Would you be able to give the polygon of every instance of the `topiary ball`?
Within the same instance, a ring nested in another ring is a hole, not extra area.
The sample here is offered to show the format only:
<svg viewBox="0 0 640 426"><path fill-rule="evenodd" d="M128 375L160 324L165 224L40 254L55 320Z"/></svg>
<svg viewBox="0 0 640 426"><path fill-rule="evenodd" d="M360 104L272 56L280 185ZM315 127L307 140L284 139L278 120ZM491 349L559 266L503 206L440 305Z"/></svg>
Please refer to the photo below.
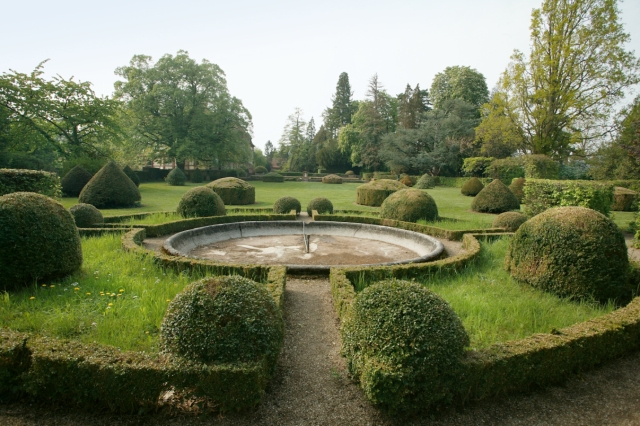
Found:
<svg viewBox="0 0 640 426"><path fill-rule="evenodd" d="M72 197L77 197L80 193L86 184L90 181L92 177L91 173L86 170L79 165L72 168L60 181L62 189L63 194Z"/></svg>
<svg viewBox="0 0 640 426"><path fill-rule="evenodd" d="M449 397L460 369L465 347L469 345L469 338L458 316L444 300L423 286L405 281L388 280L376 283L366 288L357 295L341 329L343 349L349 371L360 383L367 397L375 404L389 411L410 413L424 410L436 403Z"/></svg>
<svg viewBox="0 0 640 426"><path fill-rule="evenodd" d="M193 188L186 192L182 197L177 208L177 213L184 218L195 217L224 216L226 212L225 206L220 196L211 189L207 187L202 186Z"/></svg>
<svg viewBox="0 0 640 426"><path fill-rule="evenodd" d="M46 196L29 192L15 192L0 197L0 257L0 286L7 290L15 289L25 284L33 284L34 280L41 280L65 276L79 269L83 260L80 238L73 217L61 204Z"/></svg>
<svg viewBox="0 0 640 426"><path fill-rule="evenodd" d="M484 187L483 183L476 177L472 177L464 183L461 189L461 194L468 196L476 196Z"/></svg>
<svg viewBox="0 0 640 426"><path fill-rule="evenodd" d="M284 327L280 312L272 297L264 286L249 279L238 276L220 276L207 278L189 285L172 300L167 309L160 332L162 350L166 353L208 364L217 363L260 362L266 359L272 369L275 365L283 339Z"/></svg>
<svg viewBox="0 0 640 426"><path fill-rule="evenodd" d="M71 207L69 211L73 217L75 223L78 228L88 228L103 224L104 220L102 213L94 206L89 204L80 203Z"/></svg>
<svg viewBox="0 0 640 426"><path fill-rule="evenodd" d="M384 219L390 219L408 222L416 222L421 219L428 221L435 221L438 217L438 210L434 199L427 193L418 189L404 189L396 192L387 197L382 204L380 211L380 217Z"/></svg>
<svg viewBox="0 0 640 426"><path fill-rule="evenodd" d="M322 197L316 197L309 202L306 209L310 218L314 209L320 214L326 213L331 214L333 213L333 205L329 199Z"/></svg>
<svg viewBox="0 0 640 426"><path fill-rule="evenodd" d="M492 228L502 228L509 232L513 232L517 231L522 224L527 221L527 216L519 212L506 212L498 215L494 220L492 224Z"/></svg>
<svg viewBox="0 0 640 426"><path fill-rule="evenodd" d="M581 207L559 207L550 209L531 218L520 227L512 239L505 258L505 267L516 280L527 283L533 287L564 297L575 299L594 299L600 301L620 298L627 295L627 280L629 265L627 250L624 237L614 222L602 214L593 210Z"/></svg>
<svg viewBox="0 0 640 426"><path fill-rule="evenodd" d="M137 174L127 165L123 168L123 171L132 181L136 186L138 188L140 184L140 180Z"/></svg>
<svg viewBox="0 0 640 426"><path fill-rule="evenodd" d="M265 182L284 182L284 176L274 172L270 172L262 176L262 181Z"/></svg>
<svg viewBox="0 0 640 426"><path fill-rule="evenodd" d="M291 210L295 210L297 215L301 210L301 205L300 201L293 197L286 196L278 199L274 204L273 209L273 213L278 214L290 214Z"/></svg>
<svg viewBox="0 0 640 426"><path fill-rule="evenodd" d="M331 174L323 177L322 178L322 183L333 184L342 184L343 182L341 177L337 175L333 174Z"/></svg>
<svg viewBox="0 0 640 426"><path fill-rule="evenodd" d="M267 169L263 166L258 166L254 168L254 174L263 174L267 173Z"/></svg>
<svg viewBox="0 0 640 426"><path fill-rule="evenodd" d="M354 171L350 170L349 170L345 172L346 177L347 176L351 176L355 175Z"/></svg>
<svg viewBox="0 0 640 426"><path fill-rule="evenodd" d="M90 204L100 209L107 208L130 207L135 206L141 199L140 193L137 187L117 165L115 162L109 162L93 176L80 193L79 200L80 203Z"/></svg>
<svg viewBox="0 0 640 426"><path fill-rule="evenodd" d="M472 211L487 213L500 213L519 209L520 204L515 196L504 183L497 179L489 184L476 195L472 202L471 207Z"/></svg>
<svg viewBox="0 0 640 426"><path fill-rule="evenodd" d="M206 185L220 196L225 205L240 205L255 204L255 187L241 179L232 177L226 177L214 181Z"/></svg>
<svg viewBox="0 0 640 426"><path fill-rule="evenodd" d="M524 193L523 189L525 185L526 181L525 178L514 178L508 188L509 188L516 197L521 204L524 197Z"/></svg>
<svg viewBox="0 0 640 426"><path fill-rule="evenodd" d="M187 180L187 178L183 171L178 167L173 168L168 174L165 179L170 186L184 186Z"/></svg>
<svg viewBox="0 0 640 426"><path fill-rule="evenodd" d="M420 177L420 178L416 183L413 188L420 189L427 189L434 188L435 186L435 178L429 174L425 174Z"/></svg>
<svg viewBox="0 0 640 426"><path fill-rule="evenodd" d="M401 189L408 189L405 185L397 181L388 179L379 179L357 187L356 192L356 203L361 205L376 206L380 206L387 197L393 193Z"/></svg>
<svg viewBox="0 0 640 426"><path fill-rule="evenodd" d="M190 173L189 177L191 182L194 183L200 183L204 181L204 173L199 169L195 169L190 171Z"/></svg>

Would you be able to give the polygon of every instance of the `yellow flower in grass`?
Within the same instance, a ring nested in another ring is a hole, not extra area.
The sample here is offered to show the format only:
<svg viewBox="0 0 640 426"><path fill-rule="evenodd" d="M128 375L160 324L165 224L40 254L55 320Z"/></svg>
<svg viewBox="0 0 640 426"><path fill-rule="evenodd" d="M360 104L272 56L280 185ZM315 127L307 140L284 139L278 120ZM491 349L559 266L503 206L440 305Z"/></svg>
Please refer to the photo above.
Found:
<svg viewBox="0 0 640 426"><path fill-rule="evenodd" d="M108 306L113 306L113 303L109 303Z"/></svg>
<svg viewBox="0 0 640 426"><path fill-rule="evenodd" d="M125 290L124 289L120 289L119 292L119 293L123 293Z"/></svg>
<svg viewBox="0 0 640 426"><path fill-rule="evenodd" d="M118 297L123 296L120 294L115 295Z"/></svg>
<svg viewBox="0 0 640 426"><path fill-rule="evenodd" d="M47 285L46 284L42 284L42 287L47 287Z"/></svg>
<svg viewBox="0 0 640 426"><path fill-rule="evenodd" d="M166 302L170 302L171 300L170 299L166 299Z"/></svg>
<svg viewBox="0 0 640 426"><path fill-rule="evenodd" d="M91 293L89 292L87 292L86 295L91 295Z"/></svg>
<svg viewBox="0 0 640 426"><path fill-rule="evenodd" d="M75 287L74 290L74 291L78 291L81 289L79 287Z"/></svg>
<svg viewBox="0 0 640 426"><path fill-rule="evenodd" d="M36 297L32 296L31 295L30 300L34 300L35 298Z"/></svg>
<svg viewBox="0 0 640 426"><path fill-rule="evenodd" d="M54 288L56 286L54 285L50 285L50 288Z"/></svg>

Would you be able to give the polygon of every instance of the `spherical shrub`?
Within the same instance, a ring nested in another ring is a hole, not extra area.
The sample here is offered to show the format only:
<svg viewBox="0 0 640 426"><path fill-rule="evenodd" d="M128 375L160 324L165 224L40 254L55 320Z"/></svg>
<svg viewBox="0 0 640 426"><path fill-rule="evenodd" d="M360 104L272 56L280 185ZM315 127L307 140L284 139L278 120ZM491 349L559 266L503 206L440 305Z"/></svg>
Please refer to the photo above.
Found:
<svg viewBox="0 0 640 426"><path fill-rule="evenodd" d="M295 210L297 215L301 210L301 205L300 201L293 197L286 196L278 199L274 204L273 209L273 213L278 214L290 214L291 210Z"/></svg>
<svg viewBox="0 0 640 426"><path fill-rule="evenodd" d="M284 176L279 174L275 172L270 172L262 176L262 181L265 182L284 182Z"/></svg>
<svg viewBox="0 0 640 426"><path fill-rule="evenodd" d="M476 177L472 177L464 183L461 189L461 194L468 196L476 196L484 187L481 181Z"/></svg>
<svg viewBox="0 0 640 426"><path fill-rule="evenodd" d="M218 179L206 185L220 196L225 205L240 205L255 204L255 187L241 179L232 177L226 177L224 178Z"/></svg>
<svg viewBox="0 0 640 426"><path fill-rule="evenodd" d="M601 301L619 298L626 295L629 264L624 237L613 221L596 211L581 207L560 207L550 209L528 220L516 232L510 243L505 260L505 267L515 279L560 296L576 299L593 299Z"/></svg>
<svg viewBox="0 0 640 426"><path fill-rule="evenodd" d="M333 205L329 199L322 197L316 197L309 202L306 209L309 216L311 217L314 209L320 214L326 213L331 214L333 213Z"/></svg>
<svg viewBox="0 0 640 426"><path fill-rule="evenodd" d="M184 218L195 217L222 216L227 214L222 198L211 189L207 187L202 186L193 188L186 192L182 197L177 208L177 213Z"/></svg>
<svg viewBox="0 0 640 426"><path fill-rule="evenodd" d="M412 187L414 185L413 181L410 176L406 175L400 179L400 181L401 183L408 187Z"/></svg>
<svg viewBox="0 0 640 426"><path fill-rule="evenodd" d="M333 184L342 184L343 182L341 177L337 175L333 174L331 174L323 177L322 178L322 183Z"/></svg>
<svg viewBox="0 0 640 426"><path fill-rule="evenodd" d="M367 397L375 404L391 412L412 412L424 410L433 404L448 397L459 371L465 347L469 345L469 339L458 316L444 300L423 286L409 281L382 281L372 285L358 294L343 324L342 331L343 352L346 356L348 369L360 382Z"/></svg>
<svg viewBox="0 0 640 426"><path fill-rule="evenodd" d="M246 278L238 276L219 276L207 278L189 285L173 299L169 305L161 327L161 348L166 353L208 364L217 363L260 362L266 359L271 368L275 367L276 360L282 343L284 327L281 315L275 302L264 286Z"/></svg>
<svg viewBox="0 0 640 426"><path fill-rule="evenodd" d="M527 216L519 212L506 212L498 215L494 220L492 226L494 228L502 228L509 232L513 232L517 231L522 224L527 221Z"/></svg>
<svg viewBox="0 0 640 426"><path fill-rule="evenodd" d="M267 173L267 169L263 166L258 166L254 168L254 173L257 174L263 174Z"/></svg>
<svg viewBox="0 0 640 426"><path fill-rule="evenodd" d="M72 168L60 181L63 193L68 196L73 197L77 197L80 193L86 184L90 181L92 177L91 173L86 170L82 167L78 165Z"/></svg>
<svg viewBox="0 0 640 426"><path fill-rule="evenodd" d="M0 267L1 287L7 290L15 289L25 284L32 285L34 280L40 280L65 276L79 269L83 260L80 239L73 217L61 204L46 196L29 192L15 192L0 197Z"/></svg>
<svg viewBox="0 0 640 426"><path fill-rule="evenodd" d="M635 191L622 187L615 187L614 192L614 200L611 209L613 211L634 211L635 209L634 203L636 200L638 193Z"/></svg>
<svg viewBox="0 0 640 426"><path fill-rule="evenodd" d="M189 177L191 182L194 183L200 183L204 181L204 173L199 169L195 169L190 171L190 175Z"/></svg>
<svg viewBox="0 0 640 426"><path fill-rule="evenodd" d="M497 179L489 184L476 195L472 202L471 207L473 211L487 213L500 213L519 209L520 204L515 196L504 183Z"/></svg>
<svg viewBox="0 0 640 426"><path fill-rule="evenodd" d="M71 207L69 211L73 217L75 223L78 228L88 228L103 224L104 220L102 213L94 206L89 204L80 203Z"/></svg>
<svg viewBox="0 0 640 426"><path fill-rule="evenodd" d="M109 162L93 176L80 193L79 200L80 203L90 204L100 209L105 208L131 207L136 205L141 199L140 193L138 189L135 185L117 165L115 162Z"/></svg>
<svg viewBox="0 0 640 426"><path fill-rule="evenodd" d="M508 188L509 188L516 197L518 200L520 204L524 198L524 193L523 189L525 185L526 181L525 178L514 178Z"/></svg>
<svg viewBox="0 0 640 426"><path fill-rule="evenodd" d="M247 172L243 169L237 169L237 177L242 178L247 176Z"/></svg>
<svg viewBox="0 0 640 426"><path fill-rule="evenodd" d="M127 165L123 168L123 171L132 181L136 186L138 188L140 184L140 180L136 173Z"/></svg>
<svg viewBox="0 0 640 426"><path fill-rule="evenodd" d="M380 217L386 219L390 219L409 222L416 222L421 219L428 221L435 221L438 217L438 210L435 201L430 195L423 191L416 189L403 189L392 194L383 201L380 211Z"/></svg>
<svg viewBox="0 0 640 426"><path fill-rule="evenodd" d="M175 168L171 170L165 178L169 185L174 186L184 186L187 180L187 178L183 171L179 167L175 167Z"/></svg>
<svg viewBox="0 0 640 426"><path fill-rule="evenodd" d="M429 174L425 174L420 177L420 178L416 183L413 188L420 189L427 189L434 188L435 186L435 178Z"/></svg>
<svg viewBox="0 0 640 426"><path fill-rule="evenodd" d="M345 172L345 175L348 176L352 176L356 173L353 172L355 171L349 170Z"/></svg>
<svg viewBox="0 0 640 426"><path fill-rule="evenodd" d="M356 192L356 203L361 205L376 206L380 206L387 197L398 190L407 188L405 185L398 181L387 179L379 179L357 187Z"/></svg>

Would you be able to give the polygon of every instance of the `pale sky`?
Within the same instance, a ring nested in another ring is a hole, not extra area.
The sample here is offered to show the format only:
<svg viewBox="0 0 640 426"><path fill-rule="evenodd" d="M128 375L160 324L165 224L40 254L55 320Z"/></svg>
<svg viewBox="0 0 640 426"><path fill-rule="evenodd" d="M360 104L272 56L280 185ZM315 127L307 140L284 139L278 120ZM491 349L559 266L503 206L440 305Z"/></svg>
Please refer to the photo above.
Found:
<svg viewBox="0 0 640 426"><path fill-rule="evenodd" d="M516 48L528 53L531 10L541 5L542 0L401 0L389 1L367 0L327 0L314 2L286 0L263 2L247 0L222 1L126 1L94 2L65 0L20 2L6 0L2 6L3 41L0 45L0 71L30 72L41 60L50 59L45 68L46 73L93 83L94 90L101 95L112 95L116 67L126 65L135 54L151 55L156 60L166 53L175 54L179 49L187 50L194 60L206 59L220 66L226 74L230 93L239 98L252 114L254 127L253 142L261 149L268 139L277 146L288 116L299 106L308 121L313 115L318 128L322 120L321 113L329 105L340 73L348 72L355 99L363 99L369 78L375 73L391 95L402 93L407 83L428 89L436 73L455 65L469 66L483 73L491 90ZM640 55L640 0L621 2L621 19L632 40L627 47Z"/></svg>

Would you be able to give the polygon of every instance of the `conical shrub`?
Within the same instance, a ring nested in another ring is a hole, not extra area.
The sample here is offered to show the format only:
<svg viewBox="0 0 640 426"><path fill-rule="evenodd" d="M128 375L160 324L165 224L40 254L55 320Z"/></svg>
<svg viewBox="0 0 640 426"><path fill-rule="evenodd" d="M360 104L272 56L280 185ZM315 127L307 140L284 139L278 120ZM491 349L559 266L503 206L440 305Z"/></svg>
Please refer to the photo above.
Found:
<svg viewBox="0 0 640 426"><path fill-rule="evenodd" d="M170 171L166 178L169 185L174 186L184 186L187 180L187 178L183 171L179 167L175 167L174 169Z"/></svg>
<svg viewBox="0 0 640 426"><path fill-rule="evenodd" d="M115 162L111 161L98 171L90 181L85 186L79 196L79 202L93 205L97 208L114 208L135 206L141 199L140 192L133 182L118 166Z"/></svg>
<svg viewBox="0 0 640 426"><path fill-rule="evenodd" d="M428 174L423 174L414 186L415 189L427 189L434 188L435 184L436 178Z"/></svg>
<svg viewBox="0 0 640 426"><path fill-rule="evenodd" d="M73 197L77 197L80 193L84 187L92 178L92 174L82 167L78 165L72 168L61 180L61 184L63 193L68 196Z"/></svg>
<svg viewBox="0 0 640 426"><path fill-rule="evenodd" d="M523 189L525 185L526 181L525 178L514 178L509 186L509 188L514 194L521 204L524 197L524 193Z"/></svg>
<svg viewBox="0 0 640 426"><path fill-rule="evenodd" d="M497 179L496 179L481 190L472 201L471 207L473 211L487 213L502 213L508 211L519 209L520 204L515 196L504 183Z"/></svg>
<svg viewBox="0 0 640 426"><path fill-rule="evenodd" d="M132 181L136 186L138 188L140 184L140 180L136 173L127 165L123 168L123 171Z"/></svg>
<svg viewBox="0 0 640 426"><path fill-rule="evenodd" d="M484 186L480 180L476 177L473 177L466 182L465 182L461 189L461 194L468 196L475 196L483 190Z"/></svg>

